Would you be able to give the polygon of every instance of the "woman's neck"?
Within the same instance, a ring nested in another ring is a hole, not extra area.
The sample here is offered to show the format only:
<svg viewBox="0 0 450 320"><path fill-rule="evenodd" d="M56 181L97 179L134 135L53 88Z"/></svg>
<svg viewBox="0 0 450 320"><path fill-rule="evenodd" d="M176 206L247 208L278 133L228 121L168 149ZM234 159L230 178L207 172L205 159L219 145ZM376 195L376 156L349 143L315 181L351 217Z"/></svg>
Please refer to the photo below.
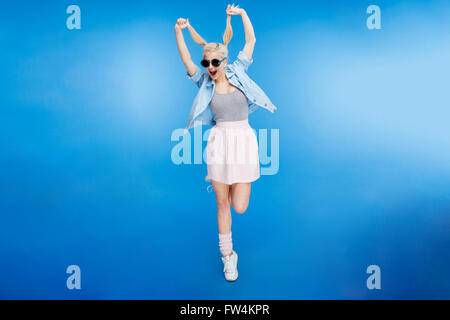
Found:
<svg viewBox="0 0 450 320"><path fill-rule="evenodd" d="M228 82L228 80L224 72L221 76L214 80L215 82L215 84L219 84L221 83Z"/></svg>

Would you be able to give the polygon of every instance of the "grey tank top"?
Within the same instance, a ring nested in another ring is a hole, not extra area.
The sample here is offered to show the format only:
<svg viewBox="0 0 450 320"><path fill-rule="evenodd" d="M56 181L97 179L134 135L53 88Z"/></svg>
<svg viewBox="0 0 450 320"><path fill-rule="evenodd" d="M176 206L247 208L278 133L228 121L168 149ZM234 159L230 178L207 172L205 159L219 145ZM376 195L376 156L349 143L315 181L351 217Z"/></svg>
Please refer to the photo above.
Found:
<svg viewBox="0 0 450 320"><path fill-rule="evenodd" d="M233 92L226 94L222 94L215 92L210 103L210 106L213 112L215 121L238 121L248 119L248 102L246 96L240 89L236 88Z"/></svg>

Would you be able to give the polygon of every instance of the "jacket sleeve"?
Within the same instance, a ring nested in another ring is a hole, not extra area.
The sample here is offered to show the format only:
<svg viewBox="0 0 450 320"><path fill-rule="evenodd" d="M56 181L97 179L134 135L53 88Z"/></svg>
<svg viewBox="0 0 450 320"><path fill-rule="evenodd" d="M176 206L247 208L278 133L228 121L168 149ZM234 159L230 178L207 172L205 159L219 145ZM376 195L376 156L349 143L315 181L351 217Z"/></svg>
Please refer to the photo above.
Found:
<svg viewBox="0 0 450 320"><path fill-rule="evenodd" d="M186 74L187 78L193 82L200 88L202 83L203 75L203 74L200 68L196 65L196 71L194 75L193 76L189 76L189 74L187 71Z"/></svg>
<svg viewBox="0 0 450 320"><path fill-rule="evenodd" d="M237 58L233 65L236 69L240 69L242 71L247 72L249 66L253 63L253 59L250 60L246 54L241 50L239 53Z"/></svg>

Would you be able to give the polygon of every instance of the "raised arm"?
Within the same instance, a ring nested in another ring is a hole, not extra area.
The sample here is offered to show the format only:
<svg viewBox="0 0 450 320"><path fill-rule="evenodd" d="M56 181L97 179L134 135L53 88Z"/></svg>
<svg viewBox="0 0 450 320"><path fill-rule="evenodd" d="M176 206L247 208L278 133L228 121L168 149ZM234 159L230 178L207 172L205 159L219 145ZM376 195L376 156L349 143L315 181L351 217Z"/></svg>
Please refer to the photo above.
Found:
<svg viewBox="0 0 450 320"><path fill-rule="evenodd" d="M196 73L197 67L192 60L190 53L186 45L183 34L183 29L187 28L189 24L188 19L179 18L175 26L175 32L177 43L178 50L182 61L186 68L188 72L189 76L193 76Z"/></svg>
<svg viewBox="0 0 450 320"><path fill-rule="evenodd" d="M254 50L256 39L253 27L251 22L245 10L236 5L236 7L228 5L227 10L227 14L230 15L240 15L242 18L243 23L245 32L245 38L246 42L243 50L242 51L248 56L249 60L252 60L252 55Z"/></svg>

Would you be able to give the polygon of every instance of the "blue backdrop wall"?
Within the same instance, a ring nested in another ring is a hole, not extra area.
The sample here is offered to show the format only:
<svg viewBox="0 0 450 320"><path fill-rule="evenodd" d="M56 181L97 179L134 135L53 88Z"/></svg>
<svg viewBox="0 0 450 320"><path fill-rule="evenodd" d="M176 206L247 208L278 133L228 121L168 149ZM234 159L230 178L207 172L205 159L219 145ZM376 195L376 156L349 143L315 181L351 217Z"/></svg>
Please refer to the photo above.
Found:
<svg viewBox="0 0 450 320"><path fill-rule="evenodd" d="M409 0L368 1L240 1L254 25L257 41L249 74L263 89L279 109L273 114L261 108L249 116L253 129L279 129L279 171L274 175L265 175L253 184L249 209L243 216L233 212L233 240L239 256L240 279L233 285L224 281L218 246L215 195L207 189L205 164L175 165L171 158L171 132L186 125L190 106L198 89L186 77L186 71L178 55L173 27L179 17L188 18L197 31L210 42L221 42L226 20L226 1L26 1L3 1L0 12L0 151L0 299L387 299L450 298L450 147L448 77L450 70L450 5L448 1ZM232 17L234 36L229 46L231 63L245 43L241 17ZM66 8L73 3L81 8L81 30L68 30ZM81 290L69 290L66 285L68 265L78 265L81 270ZM381 8L381 29L368 30L366 7L375 4ZM381 272L381 289L369 290L366 284L369 265L379 265ZM202 51L185 30L185 38L193 59L199 65Z"/></svg>

